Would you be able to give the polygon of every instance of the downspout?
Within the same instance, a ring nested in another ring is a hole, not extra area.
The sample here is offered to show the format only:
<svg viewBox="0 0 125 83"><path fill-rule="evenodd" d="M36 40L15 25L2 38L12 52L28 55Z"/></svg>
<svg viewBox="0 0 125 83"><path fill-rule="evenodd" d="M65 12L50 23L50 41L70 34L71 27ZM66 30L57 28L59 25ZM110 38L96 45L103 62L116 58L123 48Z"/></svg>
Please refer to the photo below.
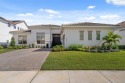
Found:
<svg viewBox="0 0 125 83"><path fill-rule="evenodd" d="M50 49L52 45L52 34L51 33L52 27L50 25Z"/></svg>

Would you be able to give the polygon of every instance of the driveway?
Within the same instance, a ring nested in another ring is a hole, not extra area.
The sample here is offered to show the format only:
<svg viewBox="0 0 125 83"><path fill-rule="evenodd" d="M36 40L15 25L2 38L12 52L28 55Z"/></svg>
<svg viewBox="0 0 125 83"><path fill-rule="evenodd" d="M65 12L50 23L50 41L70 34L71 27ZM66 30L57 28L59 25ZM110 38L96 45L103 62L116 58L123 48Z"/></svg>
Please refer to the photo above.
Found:
<svg viewBox="0 0 125 83"><path fill-rule="evenodd" d="M42 49L34 48L30 48L32 49L23 49L14 51L1 54L0 55L0 71L28 71L33 70L31 71L35 70L39 70L46 59L51 50L52 49L47 48L49 49L46 48Z"/></svg>

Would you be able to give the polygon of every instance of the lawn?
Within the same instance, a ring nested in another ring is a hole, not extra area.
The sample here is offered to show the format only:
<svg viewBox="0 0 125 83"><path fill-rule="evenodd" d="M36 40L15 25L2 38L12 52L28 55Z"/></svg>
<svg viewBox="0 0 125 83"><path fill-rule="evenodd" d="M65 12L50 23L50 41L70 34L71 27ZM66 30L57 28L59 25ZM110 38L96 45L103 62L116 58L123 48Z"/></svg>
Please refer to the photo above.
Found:
<svg viewBox="0 0 125 83"><path fill-rule="evenodd" d="M44 64L43 65L41 69L44 70L125 70L125 51L116 52L104 53L90 53L86 52L74 51L66 51L62 52L51 52L48 57Z"/></svg>
<svg viewBox="0 0 125 83"><path fill-rule="evenodd" d="M2 53L9 52L14 50L16 49L0 49L0 55Z"/></svg>

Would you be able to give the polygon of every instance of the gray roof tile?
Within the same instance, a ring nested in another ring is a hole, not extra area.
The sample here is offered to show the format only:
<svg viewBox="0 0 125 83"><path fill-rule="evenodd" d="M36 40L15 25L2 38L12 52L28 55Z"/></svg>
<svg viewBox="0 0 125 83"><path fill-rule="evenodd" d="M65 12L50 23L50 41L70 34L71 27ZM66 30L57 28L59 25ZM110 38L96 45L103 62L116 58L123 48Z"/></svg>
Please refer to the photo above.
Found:
<svg viewBox="0 0 125 83"><path fill-rule="evenodd" d="M82 23L78 23L66 24L62 25L65 26L120 26L118 25L109 24L97 23L92 23L88 22L84 22Z"/></svg>

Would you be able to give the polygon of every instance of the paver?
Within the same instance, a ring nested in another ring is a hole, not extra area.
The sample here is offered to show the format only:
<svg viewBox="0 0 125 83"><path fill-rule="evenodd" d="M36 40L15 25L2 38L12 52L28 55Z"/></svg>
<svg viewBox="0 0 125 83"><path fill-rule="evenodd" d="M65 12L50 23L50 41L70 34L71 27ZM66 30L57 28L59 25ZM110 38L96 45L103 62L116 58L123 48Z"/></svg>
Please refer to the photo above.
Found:
<svg viewBox="0 0 125 83"><path fill-rule="evenodd" d="M24 71L35 70L39 70L46 59L51 50L52 49L47 48L49 49L44 49L46 48L43 49L33 48L31 49L23 49L10 52L6 53L0 54L0 71Z"/></svg>

